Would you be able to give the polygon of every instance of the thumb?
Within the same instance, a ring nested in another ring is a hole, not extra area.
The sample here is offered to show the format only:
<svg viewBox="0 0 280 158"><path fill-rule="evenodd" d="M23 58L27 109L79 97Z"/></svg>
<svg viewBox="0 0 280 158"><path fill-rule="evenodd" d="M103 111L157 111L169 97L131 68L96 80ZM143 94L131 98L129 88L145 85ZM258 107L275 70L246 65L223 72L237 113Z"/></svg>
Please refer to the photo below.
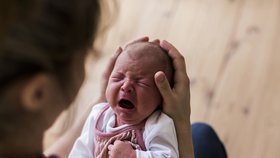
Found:
<svg viewBox="0 0 280 158"><path fill-rule="evenodd" d="M156 85L160 92L163 98L163 99L165 103L172 94L172 90L167 79L165 75L162 71L157 72L154 76L154 77Z"/></svg>

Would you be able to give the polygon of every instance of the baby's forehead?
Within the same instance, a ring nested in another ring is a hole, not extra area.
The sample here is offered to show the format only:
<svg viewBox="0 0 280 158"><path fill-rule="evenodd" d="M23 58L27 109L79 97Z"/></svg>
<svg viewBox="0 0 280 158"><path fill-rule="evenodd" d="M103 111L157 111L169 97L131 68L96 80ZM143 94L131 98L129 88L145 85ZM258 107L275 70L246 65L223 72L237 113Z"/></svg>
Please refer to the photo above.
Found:
<svg viewBox="0 0 280 158"><path fill-rule="evenodd" d="M140 57L147 56L151 58L152 57L160 58L164 56L162 55L165 55L165 52L161 49L159 45L149 42L136 42L138 43L133 43L128 45L124 50L126 53L128 55L133 58L137 58L139 59Z"/></svg>
<svg viewBox="0 0 280 158"><path fill-rule="evenodd" d="M136 43L130 44L124 48L123 52L122 52L117 60L115 67L119 67L126 68L133 67L134 64L140 66L142 70L147 68L147 66L150 71L163 71L166 75L170 83L172 80L173 72L172 61L167 52L164 50L157 44L149 42L138 42Z"/></svg>

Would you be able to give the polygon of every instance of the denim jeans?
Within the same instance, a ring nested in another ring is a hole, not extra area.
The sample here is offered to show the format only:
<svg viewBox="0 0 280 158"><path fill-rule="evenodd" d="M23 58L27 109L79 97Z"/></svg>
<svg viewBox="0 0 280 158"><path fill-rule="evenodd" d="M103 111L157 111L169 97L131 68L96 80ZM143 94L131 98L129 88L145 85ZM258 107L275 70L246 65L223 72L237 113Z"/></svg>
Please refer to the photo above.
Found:
<svg viewBox="0 0 280 158"><path fill-rule="evenodd" d="M213 128L209 125L204 123L195 123L193 124L192 125L192 135L194 150L195 158L227 158L227 154L225 148L223 144L220 140Z"/></svg>

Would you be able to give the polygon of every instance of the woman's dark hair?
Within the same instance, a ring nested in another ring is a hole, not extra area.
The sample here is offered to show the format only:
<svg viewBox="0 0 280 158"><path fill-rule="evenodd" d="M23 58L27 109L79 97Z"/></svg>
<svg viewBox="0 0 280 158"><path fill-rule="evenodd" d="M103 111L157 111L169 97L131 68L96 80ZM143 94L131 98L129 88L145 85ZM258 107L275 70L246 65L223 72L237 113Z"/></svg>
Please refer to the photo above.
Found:
<svg viewBox="0 0 280 158"><path fill-rule="evenodd" d="M1 91L7 85L15 80L40 72L49 72L54 74L59 80L63 81L68 76L64 74L69 71L69 67L76 53L84 53L92 46L94 38L96 34L98 26L100 14L100 7L99 0L4 0L0 5L2 5L1 9L5 8L5 6L10 9L0 11L0 18L3 22L0 26L0 83Z"/></svg>

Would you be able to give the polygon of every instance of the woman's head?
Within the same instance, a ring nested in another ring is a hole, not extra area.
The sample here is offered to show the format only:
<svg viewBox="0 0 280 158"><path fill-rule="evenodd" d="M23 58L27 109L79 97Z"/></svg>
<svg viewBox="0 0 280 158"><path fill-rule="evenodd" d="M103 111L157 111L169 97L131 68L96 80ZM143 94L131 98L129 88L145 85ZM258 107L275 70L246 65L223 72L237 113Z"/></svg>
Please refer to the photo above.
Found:
<svg viewBox="0 0 280 158"><path fill-rule="evenodd" d="M84 74L84 59L89 48L92 46L98 26L100 13L100 6L98 0L13 0L1 3L2 8L8 7L8 9L0 11L1 17L5 22L0 24L0 28L4 29L0 34L0 84L1 88L0 93L0 104L1 120L0 134L7 132L4 124L8 123L16 128L16 124L22 124L25 119L39 118L33 122L43 120L51 123L61 110L67 107L74 98L83 80ZM49 118L45 118L44 114L50 114Z"/></svg>
<svg viewBox="0 0 280 158"><path fill-rule="evenodd" d="M84 56L92 44L94 36L96 32L100 9L98 0L62 0L58 1L54 0L39 0L40 4L34 0L32 9L31 0L27 1L17 0L19 1L11 1L16 5L20 5L25 2L29 4L29 7L26 7L27 10L22 9L18 16L12 22L6 30L6 33L1 37L0 52L1 67L0 74L0 86L4 85L8 85L19 78L30 76L39 72L50 73L62 83L68 83L70 75L73 71L70 67L74 60L80 56ZM29 10L35 11L37 12L30 12Z"/></svg>
<svg viewBox="0 0 280 158"><path fill-rule="evenodd" d="M139 43L134 43L127 46L120 55L117 60L109 81L109 83L106 92L106 96L109 103L116 114L118 120L118 124L135 124L139 123L144 119L148 117L151 113L161 105L162 99L160 94L154 81L154 77L155 73L159 71L163 71L166 75L170 83L172 83L173 69L171 61L167 53L156 44L147 42L137 42Z"/></svg>

